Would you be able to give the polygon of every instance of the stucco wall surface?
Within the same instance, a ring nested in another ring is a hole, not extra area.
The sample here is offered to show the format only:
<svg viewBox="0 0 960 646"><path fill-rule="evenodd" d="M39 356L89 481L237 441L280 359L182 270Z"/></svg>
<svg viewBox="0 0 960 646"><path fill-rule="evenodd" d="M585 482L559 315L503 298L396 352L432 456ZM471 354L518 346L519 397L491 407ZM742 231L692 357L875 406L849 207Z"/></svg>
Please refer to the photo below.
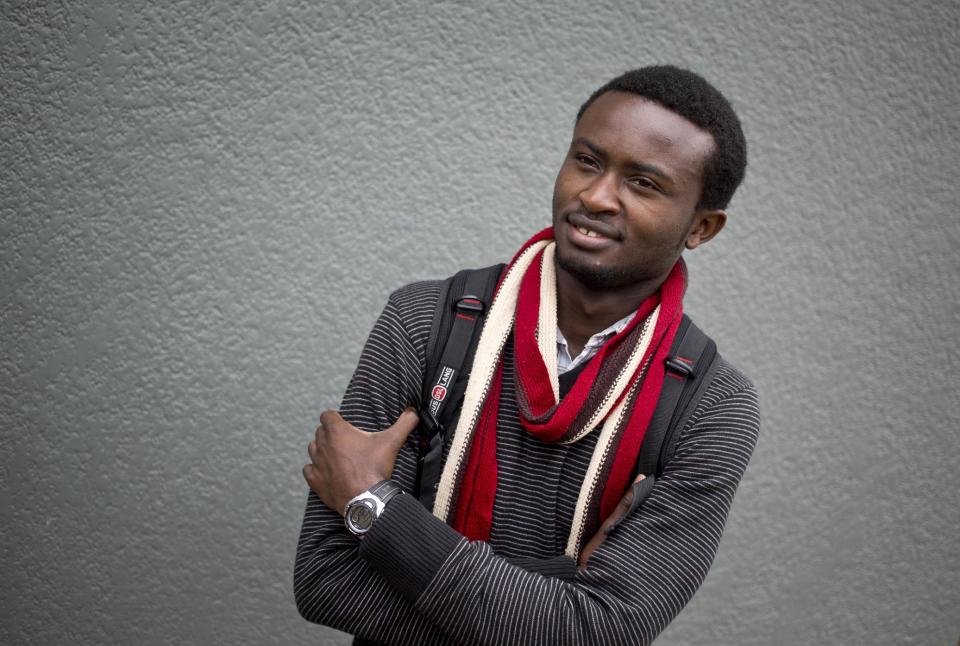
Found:
<svg viewBox="0 0 960 646"><path fill-rule="evenodd" d="M873 0L861 2L551 2L50 2L0 2L0 154L0 602L1 644L346 644L347 636L300 620L291 593L292 558L306 493L299 471L319 410L337 405L368 330L389 292L406 282L503 260L548 220L552 185L579 103L602 81L630 67L665 61L697 69L730 96L745 123L751 164L722 236L692 255L687 309L761 389L763 435L731 514L717 560L705 584L657 644L955 644L960 633L960 477L958 467L958 198L959 6L956 2Z"/></svg>

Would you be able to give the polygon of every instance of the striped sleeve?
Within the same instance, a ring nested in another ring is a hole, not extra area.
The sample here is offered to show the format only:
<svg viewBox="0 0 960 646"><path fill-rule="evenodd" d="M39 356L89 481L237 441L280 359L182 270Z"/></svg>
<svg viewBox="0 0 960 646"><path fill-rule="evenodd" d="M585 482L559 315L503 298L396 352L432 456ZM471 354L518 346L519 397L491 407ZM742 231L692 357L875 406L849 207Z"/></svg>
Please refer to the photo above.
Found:
<svg viewBox="0 0 960 646"><path fill-rule="evenodd" d="M382 535L364 549L364 559L388 574L394 586L445 633L459 644L521 644L526 645L649 644L687 603L702 582L712 562L733 496L756 442L759 418L755 391L728 369L721 372L680 438L675 456L641 508L618 526L593 555L588 566L571 583L526 572L494 554L489 544L464 540L452 545L441 523L413 505L396 506L383 529L389 529L389 540ZM417 541L422 547L415 555L389 546ZM445 554L442 562L429 563L432 554ZM427 540L438 549L423 548Z"/></svg>
<svg viewBox="0 0 960 646"><path fill-rule="evenodd" d="M379 574L360 559L358 553L359 541L346 530L340 514L327 508L311 490L308 496L294 567L294 594L299 612L305 619L383 643L446 643L446 638L408 602L395 592ZM416 283L394 293L371 331L341 405L341 413L347 421L366 431L379 431L391 424L408 405L419 405L423 353L434 307L439 293L439 283ZM416 466L415 437L410 440L398 456L393 476L407 492L412 489ZM420 307L412 311L405 310L405 303L421 303Z"/></svg>
<svg viewBox="0 0 960 646"><path fill-rule="evenodd" d="M717 373L680 436L675 454L643 505L620 524L593 554L586 569L573 573L569 562L550 562L560 556L576 498L563 495L571 482L582 480L583 456L591 447L544 446L525 437L512 412L499 420L506 441L501 468L504 490L498 490L491 543L470 542L423 509L410 495L395 498L361 544L344 530L342 518L310 493L297 552L293 584L298 607L304 617L382 644L649 644L687 603L702 582L712 562L732 500L757 439L759 415L755 389L744 376L722 359ZM345 418L364 430L376 431L389 426L406 406L419 404L426 342L440 283L417 283L395 292L370 335L341 407ZM416 466L414 439L399 454L393 476L405 490L412 491ZM541 562L551 567L517 567L524 559ZM528 477L533 472L551 477Z"/></svg>

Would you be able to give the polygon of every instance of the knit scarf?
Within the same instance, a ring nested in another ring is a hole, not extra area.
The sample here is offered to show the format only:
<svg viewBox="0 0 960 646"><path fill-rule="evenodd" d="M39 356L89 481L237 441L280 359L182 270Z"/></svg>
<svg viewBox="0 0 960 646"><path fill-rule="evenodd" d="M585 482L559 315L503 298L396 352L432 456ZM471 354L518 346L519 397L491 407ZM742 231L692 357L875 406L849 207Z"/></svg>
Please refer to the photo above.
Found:
<svg viewBox="0 0 960 646"><path fill-rule="evenodd" d="M468 381L461 413L444 466L433 513L471 540L489 541L498 476L496 448L497 421L503 382L503 349L512 332L514 340L514 383L522 427L544 442L575 443L594 431L600 434L582 483L565 553L576 560L583 543L593 535L624 494L663 384L666 359L682 315L682 298L686 283L684 262L678 261L659 290L640 304L626 328L607 341L581 372L567 395L560 399L556 347L557 303L553 232L551 227L533 236L514 257L501 278L483 328Z"/></svg>

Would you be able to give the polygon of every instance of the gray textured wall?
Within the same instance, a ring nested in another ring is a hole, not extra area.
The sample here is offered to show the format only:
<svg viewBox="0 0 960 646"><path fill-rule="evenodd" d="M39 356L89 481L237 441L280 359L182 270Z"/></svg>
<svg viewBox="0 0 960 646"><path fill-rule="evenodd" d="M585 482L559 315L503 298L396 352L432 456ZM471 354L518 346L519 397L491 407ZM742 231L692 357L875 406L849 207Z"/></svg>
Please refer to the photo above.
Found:
<svg viewBox="0 0 960 646"><path fill-rule="evenodd" d="M715 566L700 592L658 644L955 644L960 631L957 358L958 304L958 4L954 2L603 2L588 10L572 0L544 8L522 3L62 2L2 2L2 175L0 179L0 405L0 503L0 644L343 644L345 636L301 621L291 594L292 559L305 492L299 471L318 411L337 404L366 333L389 291L405 282L504 259L531 233L548 222L551 188L577 105L599 82L631 66L672 61L703 72L734 100L750 140L751 165L724 235L692 256L688 309L762 389L763 436L735 505Z"/></svg>

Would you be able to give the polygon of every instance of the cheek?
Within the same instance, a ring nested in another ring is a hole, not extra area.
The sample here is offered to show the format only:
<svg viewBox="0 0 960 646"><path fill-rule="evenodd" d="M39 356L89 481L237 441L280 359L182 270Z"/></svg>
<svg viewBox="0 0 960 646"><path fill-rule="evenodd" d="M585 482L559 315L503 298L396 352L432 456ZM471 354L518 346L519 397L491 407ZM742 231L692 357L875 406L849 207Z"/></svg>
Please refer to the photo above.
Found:
<svg viewBox="0 0 960 646"><path fill-rule="evenodd" d="M554 218L558 218L566 206L569 201L568 194L568 184L563 179L562 175L558 175L554 188L552 200L552 207Z"/></svg>
<svg viewBox="0 0 960 646"><path fill-rule="evenodd" d="M685 218L683 219L678 219L670 229L670 237L675 240L678 244L682 246L687 236L688 227L688 223Z"/></svg>
<svg viewBox="0 0 960 646"><path fill-rule="evenodd" d="M681 224L676 224L673 226L666 228L662 231L661 246L664 250L674 255L679 254L684 249L686 240L686 228Z"/></svg>
<svg viewBox="0 0 960 646"><path fill-rule="evenodd" d="M553 203L555 207L560 206L564 206L574 198L577 193L577 178L576 173L569 168L569 164L565 162L561 167L555 181L553 195Z"/></svg>
<svg viewBox="0 0 960 646"><path fill-rule="evenodd" d="M684 248L687 236L688 225L685 218L676 213L652 211L648 211L637 217L631 230L633 238L649 249L655 249L671 253Z"/></svg>

